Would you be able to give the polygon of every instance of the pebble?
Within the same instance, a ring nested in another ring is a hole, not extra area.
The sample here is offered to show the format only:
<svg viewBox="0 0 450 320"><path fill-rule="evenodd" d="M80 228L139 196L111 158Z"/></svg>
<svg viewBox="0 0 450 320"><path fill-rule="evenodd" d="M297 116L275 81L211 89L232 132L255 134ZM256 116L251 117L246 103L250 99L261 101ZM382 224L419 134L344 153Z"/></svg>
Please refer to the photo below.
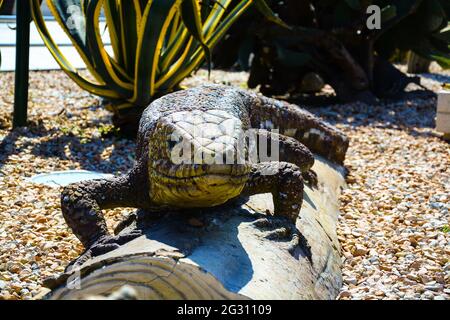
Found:
<svg viewBox="0 0 450 320"><path fill-rule="evenodd" d="M351 292L349 291L342 291L340 292L340 296L341 300L343 298L348 298L352 296Z"/></svg>
<svg viewBox="0 0 450 320"><path fill-rule="evenodd" d="M356 285L358 280L357 279L356 277L348 277L344 279L344 283L345 282L349 284Z"/></svg>
<svg viewBox="0 0 450 320"><path fill-rule="evenodd" d="M450 147L434 129L435 124L436 102L432 99L418 99L370 107L360 103L314 108L312 112L326 115L331 123L335 124L349 136L351 142L345 163L350 173L347 179L348 188L342 191L340 209L342 213L338 225L338 235L342 248L344 274L353 274L350 299L380 298L377 294L385 293L386 298L413 299L434 299L441 296L450 301L450 279L448 258L450 254L450 232L445 232L450 224L448 213L450 205ZM439 83L422 77L422 83L433 90L439 90ZM380 280L374 280L373 274L381 274ZM335 111L341 118L331 116ZM344 283L349 285L348 278L344 277ZM445 77L449 76L450 72L446 70ZM391 280L383 281L384 276Z"/></svg>
<svg viewBox="0 0 450 320"><path fill-rule="evenodd" d="M429 284L425 286L425 289L433 291L439 291L443 290L443 286L441 284L435 283L433 284Z"/></svg>
<svg viewBox="0 0 450 320"><path fill-rule="evenodd" d="M352 253L354 254L352 255L356 257L359 256L363 256L367 254L368 252L368 251L364 246L357 244L354 249Z"/></svg>

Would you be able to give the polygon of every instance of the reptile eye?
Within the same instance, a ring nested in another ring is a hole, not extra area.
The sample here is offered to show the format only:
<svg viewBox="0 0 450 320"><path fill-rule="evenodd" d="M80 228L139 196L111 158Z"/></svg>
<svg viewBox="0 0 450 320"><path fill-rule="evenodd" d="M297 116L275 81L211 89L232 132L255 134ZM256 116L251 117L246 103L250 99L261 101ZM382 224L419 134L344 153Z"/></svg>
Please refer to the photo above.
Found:
<svg viewBox="0 0 450 320"><path fill-rule="evenodd" d="M172 150L175 146L177 143L177 142L172 140L168 140L168 144L169 150Z"/></svg>

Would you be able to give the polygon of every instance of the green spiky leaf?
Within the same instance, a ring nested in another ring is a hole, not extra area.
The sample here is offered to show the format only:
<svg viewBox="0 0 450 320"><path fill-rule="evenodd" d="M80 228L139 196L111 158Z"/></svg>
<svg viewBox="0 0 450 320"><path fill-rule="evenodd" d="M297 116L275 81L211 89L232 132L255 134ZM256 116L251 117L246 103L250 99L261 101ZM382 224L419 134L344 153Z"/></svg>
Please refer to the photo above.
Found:
<svg viewBox="0 0 450 320"><path fill-rule="evenodd" d="M384 7L381 12L381 20L382 24L383 24L397 16L397 9L395 5L389 5L385 7Z"/></svg>
<svg viewBox="0 0 450 320"><path fill-rule="evenodd" d="M270 21L275 23L281 26L286 28L290 28L286 23L275 14L265 0L254 0L254 5L263 16Z"/></svg>
<svg viewBox="0 0 450 320"><path fill-rule="evenodd" d="M202 23L201 8L199 2L196 0L184 0L181 4L181 14L184 23L186 27L193 36L200 44L205 54L207 62L208 68L208 75L211 71L211 52L206 42L203 34Z"/></svg>

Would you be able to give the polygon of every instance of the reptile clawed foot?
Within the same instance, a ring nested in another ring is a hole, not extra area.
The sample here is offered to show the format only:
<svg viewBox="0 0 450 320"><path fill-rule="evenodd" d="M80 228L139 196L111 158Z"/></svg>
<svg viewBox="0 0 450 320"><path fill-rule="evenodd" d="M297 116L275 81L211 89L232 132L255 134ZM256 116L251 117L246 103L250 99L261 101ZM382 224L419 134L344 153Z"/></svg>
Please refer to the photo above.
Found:
<svg viewBox="0 0 450 320"><path fill-rule="evenodd" d="M82 265L88 260L114 250L118 248L122 245L142 235L142 230L133 230L122 234L111 236L113 235L106 235L101 237L90 246L80 257L70 264L66 269L67 270L70 268L80 267Z"/></svg>
<svg viewBox="0 0 450 320"><path fill-rule="evenodd" d="M264 231L262 237L266 239L275 241L280 240L289 240L289 243L287 249L289 253L293 254L295 250L299 245L300 241L300 234L295 225L288 219L284 217L270 217L268 218L262 218L257 220L252 223L255 227L263 231Z"/></svg>
<svg viewBox="0 0 450 320"><path fill-rule="evenodd" d="M137 229L125 233L112 236L110 235L104 236L99 238L89 249L94 257L108 252L118 248L122 245L142 235L142 231Z"/></svg>
<svg viewBox="0 0 450 320"><path fill-rule="evenodd" d="M303 178L307 185L312 188L318 188L318 177L316 172L312 170L308 170L308 171L302 173Z"/></svg>

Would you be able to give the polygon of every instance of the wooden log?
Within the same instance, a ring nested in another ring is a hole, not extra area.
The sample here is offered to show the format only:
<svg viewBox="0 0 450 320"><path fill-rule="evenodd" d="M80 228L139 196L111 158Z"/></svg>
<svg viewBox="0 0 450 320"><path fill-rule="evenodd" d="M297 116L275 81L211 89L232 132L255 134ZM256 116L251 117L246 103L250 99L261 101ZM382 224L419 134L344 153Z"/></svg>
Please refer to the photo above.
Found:
<svg viewBox="0 0 450 320"><path fill-rule="evenodd" d="M296 225L303 239L291 254L288 250L291 238L271 239L266 235L272 231L270 227L262 228L254 223L273 208L271 196L267 194L254 196L245 201L216 208L183 214L169 213L163 217L145 220L139 219L133 221L123 229L141 228L145 234L113 251L86 261L80 269L69 271L60 277L54 289L45 295L44 299L80 299L105 297L110 295L117 296L117 290L126 285L136 299L335 299L342 284L340 251L336 233L336 224L338 216L338 197L344 184L343 168L334 166L322 159L317 159L314 169L319 177L319 189L305 188L303 207Z"/></svg>

